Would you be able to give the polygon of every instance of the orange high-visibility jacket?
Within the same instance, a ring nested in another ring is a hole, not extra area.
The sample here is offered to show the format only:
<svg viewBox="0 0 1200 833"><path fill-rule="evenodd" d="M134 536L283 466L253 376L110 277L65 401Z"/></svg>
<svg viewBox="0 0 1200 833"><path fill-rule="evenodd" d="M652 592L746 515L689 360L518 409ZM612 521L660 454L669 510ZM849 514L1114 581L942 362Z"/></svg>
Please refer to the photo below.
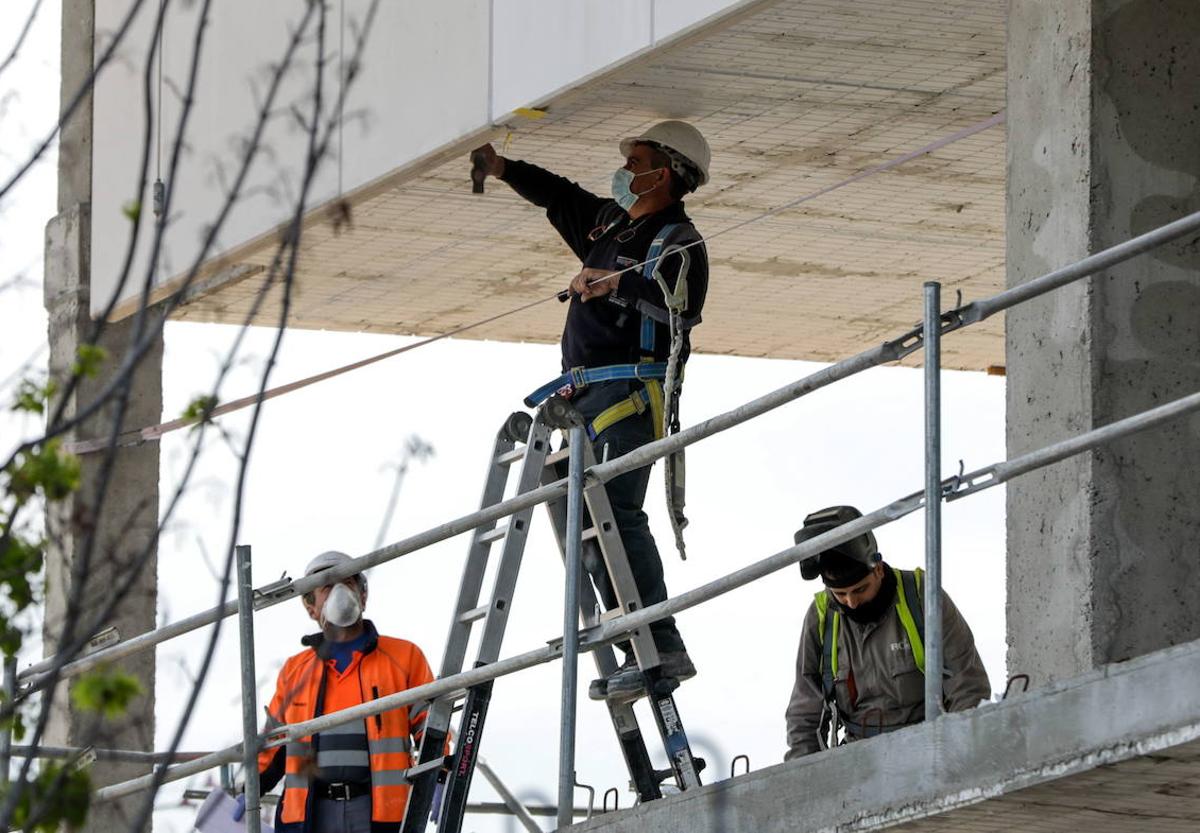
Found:
<svg viewBox="0 0 1200 833"><path fill-rule="evenodd" d="M430 682L435 679L419 647L403 639L379 636L372 622L364 622L369 637L362 653L356 651L351 662L340 675L332 661L321 654L322 635L305 636L303 643L312 647L288 659L280 672L275 693L268 710L267 732L281 725L308 720L320 714L328 714ZM372 818L373 822L402 822L409 791L402 774L411 766L410 751L423 733L428 703L390 710L366 719L371 778ZM316 774L316 751L321 739L318 734L316 747L311 736L260 752L258 763L262 791L271 789L283 776L284 792L278 820L286 824L302 822L309 816L309 786Z"/></svg>

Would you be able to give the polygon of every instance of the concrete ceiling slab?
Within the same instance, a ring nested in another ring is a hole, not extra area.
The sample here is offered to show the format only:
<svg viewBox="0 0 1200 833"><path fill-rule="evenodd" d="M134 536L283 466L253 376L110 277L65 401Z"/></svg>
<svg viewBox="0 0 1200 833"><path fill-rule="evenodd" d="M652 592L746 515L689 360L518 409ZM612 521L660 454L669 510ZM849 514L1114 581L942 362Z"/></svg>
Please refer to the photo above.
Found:
<svg viewBox="0 0 1200 833"><path fill-rule="evenodd" d="M616 142L667 116L690 119L708 136L714 153L712 182L686 201L699 230L710 238L711 280L704 324L692 335L697 350L710 353L833 361L894 336L920 320L922 282L936 279L968 300L998 292L1004 285L1004 129L993 127L755 222L738 225L989 119L1004 106L1004 4L986 0L782 0L758 4L676 37L660 47L536 105L546 113L540 120L514 116L498 128L490 125L344 198L350 222L334 223L329 205L312 213L307 224L289 324L296 327L422 335L441 334L501 315L461 334L473 338L553 343L560 335L564 310L550 298L570 280L578 265L536 207L528 205L501 183L488 182L487 194L471 194L466 151L491 136L507 142L506 155L535 162L603 194L620 159ZM271 234L232 250L176 318L195 321L242 322L268 281L277 238ZM979 369L1004 363L1003 323L997 318L947 338L942 348L947 367ZM256 321L274 324L278 289L270 291Z"/></svg>

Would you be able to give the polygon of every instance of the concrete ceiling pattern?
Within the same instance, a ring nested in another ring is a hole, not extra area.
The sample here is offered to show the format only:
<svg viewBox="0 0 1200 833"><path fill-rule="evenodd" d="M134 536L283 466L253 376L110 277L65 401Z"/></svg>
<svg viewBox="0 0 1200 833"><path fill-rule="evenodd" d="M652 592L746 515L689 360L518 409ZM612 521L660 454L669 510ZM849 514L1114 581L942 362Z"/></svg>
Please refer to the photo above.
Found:
<svg viewBox="0 0 1200 833"><path fill-rule="evenodd" d="M507 156L533 161L603 194L620 159L616 142L667 116L690 119L713 145L713 181L686 201L689 212L708 242L712 269L703 325L692 335L696 349L710 353L833 361L895 336L920 320L922 282L941 280L946 304L958 289L967 301L995 293L1004 285L1004 128L994 127L726 234L724 230L986 120L1004 108L1005 5L991 0L782 0L703 29L543 103L544 119L514 118L497 133L508 138ZM296 327L425 335L444 333L552 296L567 283L579 266L538 210L492 180L483 196L470 193L466 152L479 138L472 136L349 197L352 226L339 228L319 209L306 229L290 324ZM232 252L234 280L215 279L176 315L178 319L240 323L263 286L275 243L267 239ZM557 342L565 310L551 300L464 332L465 338ZM946 366L975 370L1005 362L1000 318L947 337L942 349ZM275 323L277 306L271 291L258 323Z"/></svg>
<svg viewBox="0 0 1200 833"><path fill-rule="evenodd" d="M1105 766L914 822L890 828L897 833L961 833L1061 833L1065 831L1086 831L1090 833L1192 833L1200 829L1200 742L1193 742L1152 754Z"/></svg>

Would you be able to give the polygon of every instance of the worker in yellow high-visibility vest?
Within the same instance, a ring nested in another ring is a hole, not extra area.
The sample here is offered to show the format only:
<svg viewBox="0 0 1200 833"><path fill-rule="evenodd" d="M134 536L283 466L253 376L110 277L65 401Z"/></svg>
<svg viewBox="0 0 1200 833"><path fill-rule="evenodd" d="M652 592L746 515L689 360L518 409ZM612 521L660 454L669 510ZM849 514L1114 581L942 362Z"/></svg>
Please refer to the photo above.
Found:
<svg viewBox="0 0 1200 833"><path fill-rule="evenodd" d="M786 714L788 750L785 759L807 755L833 744L871 737L923 721L925 708L925 668L922 570L909 571L893 568L882 560L873 533L869 532L801 562L803 579L821 578L826 588L817 593L805 616L798 654L795 684ZM942 593L944 709L951 711L970 709L990 697L990 685L969 627L947 594ZM794 537L797 545L862 515L854 506L835 506L810 514Z"/></svg>

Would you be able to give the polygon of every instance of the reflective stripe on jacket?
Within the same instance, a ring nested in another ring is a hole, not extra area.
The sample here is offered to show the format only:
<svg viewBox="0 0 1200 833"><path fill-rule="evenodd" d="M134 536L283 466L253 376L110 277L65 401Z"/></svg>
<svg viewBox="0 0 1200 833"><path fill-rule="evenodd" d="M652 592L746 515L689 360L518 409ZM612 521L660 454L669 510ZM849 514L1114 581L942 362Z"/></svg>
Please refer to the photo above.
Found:
<svg viewBox="0 0 1200 833"><path fill-rule="evenodd" d="M923 644L918 651L901 616L898 602L879 621L861 624L841 615L836 616L836 669L830 664L835 703L842 718L850 725L892 728L922 721L924 713ZM795 684L786 712L788 750L785 757L789 759L816 752L820 748L817 735L826 698L823 666L825 621L819 607L833 608L825 591L821 591L807 610L797 655ZM942 594L944 675L943 690L946 710L957 711L971 708L990 696L990 686L969 627L944 590ZM914 610L919 610L920 602L904 599L916 625ZM905 587L905 571L898 571L897 594ZM910 581L915 581L915 573L909 573ZM835 646L829 645L831 656Z"/></svg>
<svg viewBox="0 0 1200 833"><path fill-rule="evenodd" d="M365 622L370 637L362 653L356 652L351 664L339 676L332 661L320 654L321 639L307 636L304 643L315 645L288 660L279 674L276 691L268 710L268 728L303 721L431 682L434 678L425 657L417 646L403 639L379 636L372 623ZM403 818L409 789L402 774L411 766L412 738L420 738L428 708L424 705L394 709L366 719L365 725L369 755L373 822L400 823ZM288 743L285 747L265 750L258 756L264 791L275 785L268 772L278 769L277 755L284 754L284 792L278 819L286 825L305 821L310 815L310 784L319 775L316 766L321 734Z"/></svg>
<svg viewBox="0 0 1200 833"><path fill-rule="evenodd" d="M895 609L908 640L912 656L917 669L923 674L925 670L924 652L923 599L923 570L919 568L912 572L891 568L896 580ZM823 589L815 595L814 601L818 616L818 633L822 646L822 686L826 699L832 699L835 692L835 681L839 668L838 642L841 614L835 607L832 617L828 616L829 594Z"/></svg>

